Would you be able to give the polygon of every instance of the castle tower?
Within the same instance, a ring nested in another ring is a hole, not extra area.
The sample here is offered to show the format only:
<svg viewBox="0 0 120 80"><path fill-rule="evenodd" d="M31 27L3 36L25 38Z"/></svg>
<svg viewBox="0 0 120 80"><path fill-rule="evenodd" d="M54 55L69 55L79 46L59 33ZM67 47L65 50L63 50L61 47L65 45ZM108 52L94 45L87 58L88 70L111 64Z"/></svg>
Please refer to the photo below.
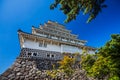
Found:
<svg viewBox="0 0 120 80"><path fill-rule="evenodd" d="M63 57L63 53L67 53L72 54L77 53L81 54L84 48L87 49L88 53L93 54L95 54L94 53L96 49L91 47L85 46L86 41L84 40L79 40L77 36L78 35L71 34L71 31L66 29L65 28L64 26L55 22L49 21L43 25L39 25L41 26L38 28L32 27L32 33L27 33L20 30L18 30L18 33L20 42L21 50L20 54L12 66L6 70L3 74L0 75L0 80L55 80L50 77L47 73L47 70L51 70L53 69L53 65L55 65L56 69L59 67L59 63L58 63ZM87 76L82 77L81 74L85 75L86 73L80 70L79 71L77 70L74 75L78 75L76 76L70 77L69 79L64 76L63 73L59 75L58 76L59 80L88 80ZM79 64L79 60L77 65L76 63L74 66L79 69L80 65Z"/></svg>
<svg viewBox="0 0 120 80"><path fill-rule="evenodd" d="M82 53L83 48L86 48L89 52L90 54L94 54L95 50L96 49L91 47L85 46L85 43L88 41L83 40L79 40L77 35L71 34L71 31L66 29L65 28L64 26L56 22L49 21L43 25L40 25L39 28L32 27L32 33L27 33L20 30L18 30L19 40L20 40L21 52L20 57L25 58L40 58L47 59L60 60L62 58L62 54L65 53L72 53L70 54L78 53Z"/></svg>

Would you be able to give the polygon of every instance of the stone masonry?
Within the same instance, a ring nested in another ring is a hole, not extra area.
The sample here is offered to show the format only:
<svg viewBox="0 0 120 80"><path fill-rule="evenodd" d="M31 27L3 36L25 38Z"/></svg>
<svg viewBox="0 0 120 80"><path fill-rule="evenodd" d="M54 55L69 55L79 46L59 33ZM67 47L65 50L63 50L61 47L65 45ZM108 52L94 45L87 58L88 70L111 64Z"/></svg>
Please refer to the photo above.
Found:
<svg viewBox="0 0 120 80"><path fill-rule="evenodd" d="M13 65L9 68L2 74L0 76L0 80L91 80L87 78L86 75L85 71L83 71L77 68L80 68L80 64L79 66L76 62L75 67L77 69L73 75L71 77L67 78L66 78L64 73L58 73L60 74L56 76L58 77L54 79L50 77L47 73L48 69L50 71L52 71L53 67L53 65L55 65L55 69L57 69L59 65L58 62L59 60L60 62L60 58L61 60L63 56L60 54L56 52L54 52L39 50L24 48L23 50L22 48L20 55L16 60ZM52 56L50 55L55 55L53 56ZM55 56L56 56L57 57L53 57ZM62 57L59 57L60 56Z"/></svg>
<svg viewBox="0 0 120 80"><path fill-rule="evenodd" d="M46 75L46 70L50 69L48 70L52 69L52 65L54 64L57 65L56 62L56 61L45 60L29 59L17 58L14 64L9 68L0 76L0 80L46 80L47 77L48 79L47 73Z"/></svg>
<svg viewBox="0 0 120 80"><path fill-rule="evenodd" d="M0 80L92 80L88 78L87 79L85 71L79 70L79 69L75 71L75 73L70 77L69 78L65 77L66 76L62 73L61 72L58 76L57 74L57 78L54 79L47 75L47 70L53 71L52 70L52 66L53 64L58 66L58 65L57 61L48 60L44 59L45 60L39 59L40 60L36 59L29 59L17 58L13 65L9 68L2 74L0 76Z"/></svg>

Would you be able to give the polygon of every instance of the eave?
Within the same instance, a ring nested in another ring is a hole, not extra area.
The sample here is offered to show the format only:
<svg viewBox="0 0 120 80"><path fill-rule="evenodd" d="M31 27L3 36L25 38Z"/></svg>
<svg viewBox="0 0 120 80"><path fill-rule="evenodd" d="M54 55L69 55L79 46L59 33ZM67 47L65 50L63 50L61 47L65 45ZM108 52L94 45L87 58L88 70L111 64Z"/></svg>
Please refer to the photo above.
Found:
<svg viewBox="0 0 120 80"><path fill-rule="evenodd" d="M20 42L20 45L22 49L22 45L24 41L24 38L28 38L28 39L32 38L33 40L40 39L44 40L51 41L58 43L63 44L74 46L81 48L86 48L90 50L96 50L96 48L85 46L73 43L69 42L62 41L54 39L43 37L42 37L38 35L27 33L20 30L18 30L18 34Z"/></svg>

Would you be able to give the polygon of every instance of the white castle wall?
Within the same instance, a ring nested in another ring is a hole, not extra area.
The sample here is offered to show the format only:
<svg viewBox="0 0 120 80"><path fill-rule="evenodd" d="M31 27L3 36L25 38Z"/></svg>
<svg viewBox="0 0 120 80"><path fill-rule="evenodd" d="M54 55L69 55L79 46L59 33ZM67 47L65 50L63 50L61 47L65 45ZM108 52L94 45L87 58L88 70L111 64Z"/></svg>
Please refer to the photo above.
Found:
<svg viewBox="0 0 120 80"><path fill-rule="evenodd" d="M47 47L39 47L39 42L34 42L29 40L25 40L25 41L22 47L25 48L37 49L41 50L52 51L61 52L61 46L51 44L47 44Z"/></svg>
<svg viewBox="0 0 120 80"><path fill-rule="evenodd" d="M74 46L62 45L58 46L60 45L51 44L47 44L47 47L41 47L39 46L39 42L35 42L30 40L25 40L25 42L24 42L22 47L25 48L37 49L42 50L50 51L54 51L64 53L62 52L74 53L78 53L76 52L82 53L82 49L79 48ZM93 51L88 51L88 53L92 54L96 53Z"/></svg>
<svg viewBox="0 0 120 80"><path fill-rule="evenodd" d="M88 53L91 54L95 54L95 51L89 50Z"/></svg>
<svg viewBox="0 0 120 80"><path fill-rule="evenodd" d="M81 49L77 47L65 45L61 45L61 48L62 52L75 53L80 52L78 53L82 53L82 49Z"/></svg>

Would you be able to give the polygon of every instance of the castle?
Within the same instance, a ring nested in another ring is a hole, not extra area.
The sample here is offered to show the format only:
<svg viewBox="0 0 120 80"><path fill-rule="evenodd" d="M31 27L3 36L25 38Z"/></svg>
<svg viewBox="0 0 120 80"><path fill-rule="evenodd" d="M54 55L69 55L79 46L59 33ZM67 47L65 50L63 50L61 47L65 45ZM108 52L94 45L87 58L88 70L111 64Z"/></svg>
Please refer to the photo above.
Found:
<svg viewBox="0 0 120 80"><path fill-rule="evenodd" d="M50 21L49 21L43 25L40 25L39 28L32 27L32 35L31 33L27 33L20 30L18 30L18 33L20 42L21 50L20 57L23 58L29 58L46 59L57 60L61 60L63 56L61 55L64 53L72 53L70 54L78 53L82 53L83 49L86 48L88 52L88 53L93 54L94 54L96 49L91 47L85 46L85 45L87 41L83 40L79 40L77 35L71 34L71 31L66 29L65 28L64 26L56 22Z"/></svg>
<svg viewBox="0 0 120 80"><path fill-rule="evenodd" d="M85 46L86 41L77 39L77 35L71 34L71 31L66 29L65 28L64 26L55 22L49 21L43 25L39 25L41 26L38 28L32 27L32 35L31 33L27 33L20 30L18 30L18 33L20 42L21 50L20 54L16 59L13 65L6 70L5 72L0 75L0 80L91 80L84 74L86 74L85 72L81 70L77 70L78 71L74 73L73 76L69 77L69 79L64 76L66 75L60 73L57 76L58 79L53 79L47 74L47 70L51 70L53 69L53 65L55 65L56 69L59 67L59 63L57 62L62 59L64 55L63 53L67 53L72 54L77 53L81 54L84 48L91 54L94 54L96 49L91 47ZM79 63L74 65L76 69L78 68L78 69L80 68L79 61L75 61ZM86 76L83 76L84 75Z"/></svg>

